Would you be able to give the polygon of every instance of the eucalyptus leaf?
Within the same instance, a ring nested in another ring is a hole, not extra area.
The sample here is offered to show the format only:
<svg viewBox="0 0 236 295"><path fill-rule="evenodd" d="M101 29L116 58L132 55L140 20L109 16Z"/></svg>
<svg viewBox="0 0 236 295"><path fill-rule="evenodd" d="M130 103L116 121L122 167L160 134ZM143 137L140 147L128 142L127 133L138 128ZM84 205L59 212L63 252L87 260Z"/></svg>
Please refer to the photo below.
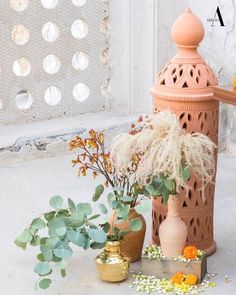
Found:
<svg viewBox="0 0 236 295"><path fill-rule="evenodd" d="M47 245L44 244L40 246L40 249L45 261L49 261L48 262L52 261L53 257L53 253L51 248Z"/></svg>
<svg viewBox="0 0 236 295"><path fill-rule="evenodd" d="M121 217L125 220L127 220L129 216L131 206L128 204L129 205L125 205L123 204L121 211Z"/></svg>
<svg viewBox="0 0 236 295"><path fill-rule="evenodd" d="M52 271L51 267L48 263L40 262L35 266L34 272L35 271L38 275L43 276L50 274Z"/></svg>
<svg viewBox="0 0 236 295"><path fill-rule="evenodd" d="M77 212L81 213L85 216L90 215L92 212L92 208L90 204L88 203L79 203L77 206Z"/></svg>
<svg viewBox="0 0 236 295"><path fill-rule="evenodd" d="M113 200L111 204L112 209L117 209L118 204L119 205L118 201L114 200Z"/></svg>
<svg viewBox="0 0 236 295"><path fill-rule="evenodd" d="M62 277L66 277L66 270L65 269L61 269L60 272Z"/></svg>
<svg viewBox="0 0 236 295"><path fill-rule="evenodd" d="M100 184L100 185L97 186L95 190L95 192L93 196L93 199L91 199L95 202L98 201L99 197L100 198L104 191L104 186Z"/></svg>
<svg viewBox="0 0 236 295"><path fill-rule="evenodd" d="M45 262L46 261L42 253L40 253L37 255L37 259L41 262Z"/></svg>
<svg viewBox="0 0 236 295"><path fill-rule="evenodd" d="M26 229L16 238L15 243L17 246L20 245L21 245L25 244L30 243L33 237L29 229Z"/></svg>
<svg viewBox="0 0 236 295"><path fill-rule="evenodd" d="M45 212L44 217L48 222L52 220L56 212L57 211L52 211L47 213L46 214Z"/></svg>
<svg viewBox="0 0 236 295"><path fill-rule="evenodd" d="M169 195L169 191L167 189L163 189L162 194L164 204L167 204L168 203Z"/></svg>
<svg viewBox="0 0 236 295"><path fill-rule="evenodd" d="M67 264L68 263L64 260L61 260L57 265L57 268L58 266L59 270L62 270L66 268Z"/></svg>
<svg viewBox="0 0 236 295"><path fill-rule="evenodd" d="M42 229L46 227L46 223L41 219L39 218L37 218L33 220L31 224L31 228L38 230Z"/></svg>
<svg viewBox="0 0 236 295"><path fill-rule="evenodd" d="M186 166L182 166L182 174L183 178L185 181L189 180L190 176L190 169Z"/></svg>
<svg viewBox="0 0 236 295"><path fill-rule="evenodd" d="M71 257L73 253L72 249L68 246L64 246L66 247L61 247L54 250L53 252L56 257L61 258L67 258Z"/></svg>
<svg viewBox="0 0 236 295"><path fill-rule="evenodd" d="M36 246L40 245L40 237L37 235L33 237L30 243L31 246Z"/></svg>
<svg viewBox="0 0 236 295"><path fill-rule="evenodd" d="M109 193L107 196L107 200L109 205L111 206L112 202L116 200L114 193Z"/></svg>
<svg viewBox="0 0 236 295"><path fill-rule="evenodd" d="M110 229L110 223L109 222L105 222L107 223L103 224L102 228L105 233L108 233Z"/></svg>
<svg viewBox="0 0 236 295"><path fill-rule="evenodd" d="M74 201L69 198L68 199L68 205L71 212L75 212L76 210L76 206L74 202Z"/></svg>
<svg viewBox="0 0 236 295"><path fill-rule="evenodd" d="M174 180L166 178L165 180L164 178L164 185L169 192L172 193L174 189L175 185L174 184Z"/></svg>
<svg viewBox="0 0 236 295"><path fill-rule="evenodd" d="M132 202L134 199L134 197L125 195L126 196L122 196L121 199L120 197L121 201L126 202Z"/></svg>
<svg viewBox="0 0 236 295"><path fill-rule="evenodd" d="M53 256L52 261L58 263L62 261L62 258L59 258L54 255Z"/></svg>
<svg viewBox="0 0 236 295"><path fill-rule="evenodd" d="M83 212L74 212L73 214L72 212L70 219L72 223L73 224L74 224L79 227L79 226L83 224L84 219L84 215Z"/></svg>
<svg viewBox="0 0 236 295"><path fill-rule="evenodd" d="M49 288L50 284L51 286L52 280L50 279L43 279L39 282L39 286L41 289L45 289Z"/></svg>
<svg viewBox="0 0 236 295"><path fill-rule="evenodd" d="M63 202L63 198L60 196L55 196L51 198L49 202L52 208L53 207L55 209L61 209L62 207Z"/></svg>
<svg viewBox="0 0 236 295"><path fill-rule="evenodd" d="M50 221L48 225L49 229L49 232L50 236L61 236L65 235L66 231L66 226L64 221L62 217L56 217Z"/></svg>
<svg viewBox="0 0 236 295"><path fill-rule="evenodd" d="M27 243L25 243L21 242L16 239L14 242L16 246L17 246L23 249L24 251L26 249L27 245Z"/></svg>
<svg viewBox="0 0 236 295"><path fill-rule="evenodd" d="M134 219L132 219L129 221L129 225L131 230L136 232L140 230L141 230L142 226L142 221L138 218Z"/></svg>
<svg viewBox="0 0 236 295"><path fill-rule="evenodd" d="M152 205L151 200L146 200L142 202L134 207L135 211L139 214L145 214L151 211Z"/></svg>
<svg viewBox="0 0 236 295"><path fill-rule="evenodd" d="M103 230L99 229L89 229L88 232L89 237L95 242L100 243L104 243L106 241L107 237L106 233Z"/></svg>
<svg viewBox="0 0 236 295"><path fill-rule="evenodd" d="M90 247L93 249L101 249L105 247L105 243L100 243L95 242L91 243Z"/></svg>
<svg viewBox="0 0 236 295"><path fill-rule="evenodd" d="M89 218L88 219L88 220L92 220L96 219L100 217L100 214L95 214L97 215L94 215Z"/></svg>
<svg viewBox="0 0 236 295"><path fill-rule="evenodd" d="M86 245L87 241L84 235L81 233L72 229L71 229L67 231L67 237L72 243L76 245L84 248Z"/></svg>
<svg viewBox="0 0 236 295"><path fill-rule="evenodd" d="M150 185L145 186L145 188L150 195L153 195L155 191L155 189L153 185L152 184L148 184Z"/></svg>
<svg viewBox="0 0 236 295"><path fill-rule="evenodd" d="M108 211L105 205L103 204L99 204L99 210L102 212L100 213L107 214Z"/></svg>

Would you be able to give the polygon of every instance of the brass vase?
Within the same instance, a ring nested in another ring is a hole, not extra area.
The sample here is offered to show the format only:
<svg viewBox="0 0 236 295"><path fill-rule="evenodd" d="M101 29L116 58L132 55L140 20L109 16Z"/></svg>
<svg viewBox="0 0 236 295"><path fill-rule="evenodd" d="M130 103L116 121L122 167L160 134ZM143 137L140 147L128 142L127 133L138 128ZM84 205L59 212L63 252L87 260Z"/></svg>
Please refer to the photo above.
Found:
<svg viewBox="0 0 236 295"><path fill-rule="evenodd" d="M112 282L119 282L123 281L128 278L130 262L130 258L125 256L121 251L121 244L118 240L113 242L107 242L105 248L95 259L95 261L100 277L103 281Z"/></svg>

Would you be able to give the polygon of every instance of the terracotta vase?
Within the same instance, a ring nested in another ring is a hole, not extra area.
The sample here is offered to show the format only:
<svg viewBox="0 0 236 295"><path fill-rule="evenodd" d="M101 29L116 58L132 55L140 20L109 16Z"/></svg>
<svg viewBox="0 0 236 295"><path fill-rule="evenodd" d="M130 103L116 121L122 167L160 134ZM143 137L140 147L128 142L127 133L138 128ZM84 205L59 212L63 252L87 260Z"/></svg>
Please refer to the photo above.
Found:
<svg viewBox="0 0 236 295"><path fill-rule="evenodd" d="M161 224L159 229L159 233L161 248L163 253L167 258L171 258L181 256L186 243L187 235L187 227L184 221L180 218L179 211L179 196L170 196L168 202L168 210L167 217Z"/></svg>
<svg viewBox="0 0 236 295"><path fill-rule="evenodd" d="M129 232L121 243L121 247L122 253L127 256L131 259L131 263L137 261L141 259L142 251L145 237L146 229L146 223L144 217L136 212L133 208L130 209L129 218L133 219L140 218L142 222L142 226L141 230L136 232L132 231ZM116 227L121 230L129 230L129 222L128 220L120 223L117 223L117 217L114 211L113 212L110 219L110 224L115 224Z"/></svg>

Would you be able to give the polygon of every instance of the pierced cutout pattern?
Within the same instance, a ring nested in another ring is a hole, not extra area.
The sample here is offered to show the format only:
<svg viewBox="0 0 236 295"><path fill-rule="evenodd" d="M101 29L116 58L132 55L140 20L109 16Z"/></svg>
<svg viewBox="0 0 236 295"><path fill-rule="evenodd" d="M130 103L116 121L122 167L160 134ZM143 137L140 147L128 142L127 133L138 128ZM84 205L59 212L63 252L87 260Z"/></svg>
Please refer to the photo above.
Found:
<svg viewBox="0 0 236 295"><path fill-rule="evenodd" d="M213 86L217 85L217 79L216 77L208 65L204 63L195 65L183 64L178 64L169 62L159 74L156 82L156 86L160 85L172 88L201 88L209 86Z"/></svg>
<svg viewBox="0 0 236 295"><path fill-rule="evenodd" d="M188 183L192 189L188 192L188 196L186 198L186 192L180 192L180 214L182 218L186 223L188 228L188 233L187 244L193 244L202 249L206 249L212 246L213 240L213 218L214 196L214 192L215 188L213 184L209 184L204 190L205 200L202 199L203 193L199 189L201 186L201 181L192 175ZM209 135L217 144L218 120L219 113L213 101L212 108L208 109L191 111L187 110L179 111L174 111L179 117L182 127L189 132L200 132ZM167 206L163 204L161 198L153 200L153 224L152 238L154 243L159 244L159 237L158 232L160 224L167 213ZM154 111L160 112L163 108L157 106Z"/></svg>
<svg viewBox="0 0 236 295"><path fill-rule="evenodd" d="M0 11L2 23L0 38L2 45L0 55L0 63L5 71L0 72L1 77L0 90L1 94L0 107L0 124L13 124L17 122L28 122L76 115L89 112L97 112L105 109L107 105L108 85L110 78L109 66L104 66L108 61L108 53L109 47L107 30L102 31L101 27L108 23L109 15L109 2L102 0L95 1L79 0L34 0L2 0L0 4Z"/></svg>

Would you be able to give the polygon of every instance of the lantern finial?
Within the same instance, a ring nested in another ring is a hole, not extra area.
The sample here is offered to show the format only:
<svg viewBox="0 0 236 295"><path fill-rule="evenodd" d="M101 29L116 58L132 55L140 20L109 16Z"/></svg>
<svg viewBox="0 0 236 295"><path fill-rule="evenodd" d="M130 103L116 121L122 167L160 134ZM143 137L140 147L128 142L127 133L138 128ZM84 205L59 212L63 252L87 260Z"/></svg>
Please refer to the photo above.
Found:
<svg viewBox="0 0 236 295"><path fill-rule="evenodd" d="M193 48L197 48L199 44L202 40L204 36L204 28L199 18L193 13L189 7L178 17L178 18L174 24L171 33L173 41L176 43L177 47Z"/></svg>

